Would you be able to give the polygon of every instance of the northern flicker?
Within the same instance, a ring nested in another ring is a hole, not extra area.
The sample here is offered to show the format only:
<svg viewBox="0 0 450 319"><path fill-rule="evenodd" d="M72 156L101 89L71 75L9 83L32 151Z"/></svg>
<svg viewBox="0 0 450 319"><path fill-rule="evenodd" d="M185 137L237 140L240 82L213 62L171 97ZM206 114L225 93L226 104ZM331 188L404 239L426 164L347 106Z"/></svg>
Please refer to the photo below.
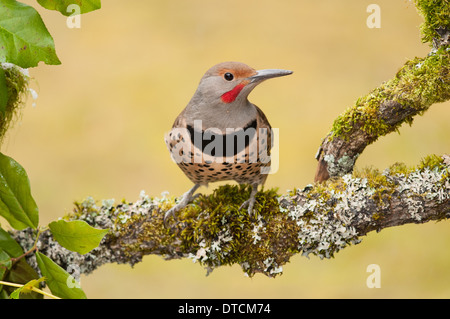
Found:
<svg viewBox="0 0 450 319"><path fill-rule="evenodd" d="M242 204L240 208L247 207L251 216L255 202L255 198L259 185L263 185L270 169L270 151L272 147L272 136L271 127L263 111L247 100L248 95L257 85L267 79L292 74L291 70L269 69L257 71L243 63L237 62L223 62L212 67L204 74L194 95L188 104L175 120L171 131L166 135L165 140L172 158L186 175L195 185L184 194L179 202L165 214L164 221L165 225L168 218L184 207L191 201L196 190L202 185L206 186L211 182L233 180L241 184L251 184L252 190L249 199Z"/></svg>

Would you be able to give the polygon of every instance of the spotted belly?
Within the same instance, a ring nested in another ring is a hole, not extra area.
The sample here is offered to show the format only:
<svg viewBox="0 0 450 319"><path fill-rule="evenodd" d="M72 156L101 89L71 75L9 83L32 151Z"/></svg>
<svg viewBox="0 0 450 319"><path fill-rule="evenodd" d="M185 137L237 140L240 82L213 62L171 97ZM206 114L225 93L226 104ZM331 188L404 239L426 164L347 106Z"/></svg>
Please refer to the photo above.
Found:
<svg viewBox="0 0 450 319"><path fill-rule="evenodd" d="M171 130L165 139L172 158L191 181L196 184L207 184L212 182L233 180L241 184L263 184L267 178L271 163L270 158L270 135L260 134L257 132L245 146L236 153L228 156L216 156L211 154L211 152L204 152L205 149L194 144L191 139L189 131L175 130Z"/></svg>
<svg viewBox="0 0 450 319"><path fill-rule="evenodd" d="M262 173L262 167L270 167L270 163L263 163L259 162L255 163L198 163L186 163L182 162L177 164L185 174L193 183L206 184L212 182L231 180L235 180L237 182L242 184L246 183L251 184L263 184L268 175Z"/></svg>

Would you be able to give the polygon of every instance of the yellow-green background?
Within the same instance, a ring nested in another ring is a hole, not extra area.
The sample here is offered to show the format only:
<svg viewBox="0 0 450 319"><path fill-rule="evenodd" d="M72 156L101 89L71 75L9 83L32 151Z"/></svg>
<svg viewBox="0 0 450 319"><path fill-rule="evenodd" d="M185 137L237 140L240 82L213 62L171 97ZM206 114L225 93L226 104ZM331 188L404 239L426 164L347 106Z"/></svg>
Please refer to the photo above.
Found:
<svg viewBox="0 0 450 319"><path fill-rule="evenodd" d="M263 109L274 127L280 129L280 168L276 174L269 176L266 187L279 187L281 193L312 182L316 166L315 153L335 118L358 97L392 77L408 58L427 55L430 47L421 43L418 26L422 21L412 2L401 0L380 0L376 2L381 8L381 29L368 29L366 7L374 1L352 0L291 1L231 0L223 1L201 0L128 1L104 0L100 10L81 16L81 29L68 29L64 16L40 8L34 0L23 1L37 8L54 38L62 66L41 65L29 71L34 78L32 85L39 95L34 108L30 97L19 119L1 149L25 167L30 177L33 195L40 208L40 224L44 225L71 211L73 201L92 196L97 199L136 200L141 190L158 197L163 190L179 196L192 185L170 158L163 140L174 119L190 99L204 71L218 62L233 60L244 62L257 69L282 68L294 70L294 75L265 82L250 95L250 100ZM273 280L257 274L253 279L245 277L239 266L221 267L207 277L205 269L189 260L165 261L159 256L148 256L133 268L126 265L104 265L92 274L81 278L81 284L89 298L210 298L219 297L242 298L332 298L431 297L446 298L450 296L450 229L448 221L399 227L369 234L360 244L343 250L330 260L295 256L284 268L284 275ZM416 118L412 127L406 126L368 147L358 160L358 167L372 165L382 170L398 160L412 165L428 154L449 152L449 103L434 105L424 116ZM381 289L368 289L366 266L374 263L381 266Z"/></svg>

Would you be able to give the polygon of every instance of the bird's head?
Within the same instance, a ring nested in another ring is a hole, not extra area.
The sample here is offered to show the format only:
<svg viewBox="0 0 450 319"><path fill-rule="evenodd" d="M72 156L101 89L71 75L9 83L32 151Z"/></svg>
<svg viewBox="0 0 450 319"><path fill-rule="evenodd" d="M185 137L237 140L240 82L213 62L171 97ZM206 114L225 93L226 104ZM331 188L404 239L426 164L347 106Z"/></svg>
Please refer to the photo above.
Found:
<svg viewBox="0 0 450 319"><path fill-rule="evenodd" d="M209 69L201 79L197 92L214 103L220 101L220 103L230 104L230 103L246 101L248 94L260 83L267 79L277 77L288 75L293 73L292 71L277 69L256 70L243 63L237 62L224 62L216 65Z"/></svg>

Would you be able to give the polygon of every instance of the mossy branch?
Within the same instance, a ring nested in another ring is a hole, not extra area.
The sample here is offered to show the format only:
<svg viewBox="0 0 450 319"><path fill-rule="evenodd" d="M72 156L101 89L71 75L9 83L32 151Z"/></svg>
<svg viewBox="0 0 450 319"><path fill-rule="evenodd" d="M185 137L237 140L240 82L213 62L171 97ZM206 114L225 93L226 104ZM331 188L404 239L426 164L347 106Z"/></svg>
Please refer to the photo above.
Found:
<svg viewBox="0 0 450 319"><path fill-rule="evenodd" d="M359 98L353 106L349 108L335 120L331 130L323 140L316 157L319 162L316 172L315 181L323 181L331 177L344 175L352 171L356 160L366 147L382 136L398 130L403 123L412 124L414 116L421 115L433 104L450 100L450 5L447 0L428 1L422 0L416 0L416 4L425 21L421 27L424 42L430 42L432 49L429 55L424 58L415 58L406 62L393 79L383 83L365 96Z"/></svg>
<svg viewBox="0 0 450 319"><path fill-rule="evenodd" d="M219 266L238 264L249 277L259 272L271 277L281 274L283 265L295 254L315 255L321 258L329 258L342 249L352 244L358 244L367 232L410 223L421 223L448 218L450 214L450 156L430 156L415 168L409 168L397 163L381 173L372 168L292 191L280 196L275 189L260 191L257 197L256 214L250 217L245 209L239 210L239 205L249 196L250 188L246 186L221 186L208 196L202 195L179 213L179 222L169 229L163 226L164 212L175 204L174 199L166 196L152 198L142 193L139 200L133 203L123 202L115 205L113 200L105 200L98 206L92 198L75 204L75 210L67 219L83 220L96 227L109 229L109 233L103 240L99 247L84 255L66 250L55 241L49 231L42 233L37 248L64 268L75 267L82 273L89 273L104 263L125 263L133 265L141 260L146 255L160 255L166 259L189 258L203 265L210 271ZM26 250L33 243L30 229L14 233L15 238ZM29 262L33 264L33 256Z"/></svg>
<svg viewBox="0 0 450 319"><path fill-rule="evenodd" d="M0 85L4 85L5 91L1 91L2 99L6 98L4 105L0 105L0 143L2 142L6 132L12 125L16 117L20 116L20 110L23 105L24 99L29 89L28 87L30 79L28 71L12 64L8 63L0 63Z"/></svg>

